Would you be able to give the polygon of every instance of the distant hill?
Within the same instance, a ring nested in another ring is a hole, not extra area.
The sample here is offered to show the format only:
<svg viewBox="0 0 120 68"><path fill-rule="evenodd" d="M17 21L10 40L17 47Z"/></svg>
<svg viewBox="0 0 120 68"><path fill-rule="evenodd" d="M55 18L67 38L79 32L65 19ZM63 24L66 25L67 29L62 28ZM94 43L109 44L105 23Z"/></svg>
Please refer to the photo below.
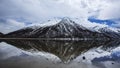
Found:
<svg viewBox="0 0 120 68"><path fill-rule="evenodd" d="M4 34L0 32L0 37L3 37L4 35Z"/></svg>

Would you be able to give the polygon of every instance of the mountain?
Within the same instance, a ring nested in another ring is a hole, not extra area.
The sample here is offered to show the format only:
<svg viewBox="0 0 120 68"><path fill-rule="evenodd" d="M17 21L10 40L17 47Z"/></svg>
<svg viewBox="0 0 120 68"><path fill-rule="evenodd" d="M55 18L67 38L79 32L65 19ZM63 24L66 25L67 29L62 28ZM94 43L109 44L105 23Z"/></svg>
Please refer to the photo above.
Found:
<svg viewBox="0 0 120 68"><path fill-rule="evenodd" d="M102 33L105 35L111 37L109 38L118 39L120 38L120 29L109 27L102 27L96 26L91 28L92 30L97 32Z"/></svg>
<svg viewBox="0 0 120 68"><path fill-rule="evenodd" d="M66 38L71 39L69 38L84 39L120 39L120 29L109 27L106 26L102 27L98 25L99 26L92 26L89 28L84 25L85 26L78 24L78 22L69 18L64 18L60 20L48 20L48 24L47 25L43 24L45 25L33 25L19 30L12 32L9 33L5 35L5 37L10 38L47 38L51 39L49 38L56 39L56 38L59 39L57 38L61 39Z"/></svg>
<svg viewBox="0 0 120 68"><path fill-rule="evenodd" d="M94 32L88 29L83 26L76 23L70 19L68 18L63 18L62 20L55 24L48 26L33 26L25 28L9 33L5 35L5 37L12 38L82 38L86 39L84 38L91 39L99 38L106 39L110 38L102 33Z"/></svg>

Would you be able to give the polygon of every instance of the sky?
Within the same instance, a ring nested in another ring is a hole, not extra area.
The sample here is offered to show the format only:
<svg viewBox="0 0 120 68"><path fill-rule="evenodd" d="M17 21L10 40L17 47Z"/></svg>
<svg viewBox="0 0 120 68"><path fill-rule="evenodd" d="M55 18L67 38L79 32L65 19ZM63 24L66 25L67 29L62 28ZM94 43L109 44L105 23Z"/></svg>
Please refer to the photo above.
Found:
<svg viewBox="0 0 120 68"><path fill-rule="evenodd" d="M37 24L41 24L45 23L41 21L47 20L53 18L60 18L65 17L76 18L80 18L82 23L94 23L105 24L114 27L120 28L120 12L119 14L120 9L119 4L120 4L120 0L0 0L0 32L7 33L11 31L13 31L27 26L32 24L39 23Z"/></svg>

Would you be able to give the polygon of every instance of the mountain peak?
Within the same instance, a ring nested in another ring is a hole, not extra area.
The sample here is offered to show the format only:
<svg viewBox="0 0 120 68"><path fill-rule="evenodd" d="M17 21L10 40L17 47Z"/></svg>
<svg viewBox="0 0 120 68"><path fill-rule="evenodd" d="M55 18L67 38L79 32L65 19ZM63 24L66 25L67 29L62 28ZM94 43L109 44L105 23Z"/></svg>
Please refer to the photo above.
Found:
<svg viewBox="0 0 120 68"><path fill-rule="evenodd" d="M66 24L71 25L75 25L75 22L70 19L71 18L65 17L58 23L61 24Z"/></svg>
<svg viewBox="0 0 120 68"><path fill-rule="evenodd" d="M71 19L69 17L65 17L61 20L68 21Z"/></svg>

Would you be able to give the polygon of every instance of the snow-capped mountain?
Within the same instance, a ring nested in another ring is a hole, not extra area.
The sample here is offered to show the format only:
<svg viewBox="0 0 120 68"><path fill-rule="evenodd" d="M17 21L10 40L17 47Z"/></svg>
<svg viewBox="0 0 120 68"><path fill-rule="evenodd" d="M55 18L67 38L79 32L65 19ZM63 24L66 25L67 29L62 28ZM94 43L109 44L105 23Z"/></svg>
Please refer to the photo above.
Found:
<svg viewBox="0 0 120 68"><path fill-rule="evenodd" d="M114 29L106 27L105 27L98 30L102 33L103 33L108 36L112 38L118 38L119 40L120 36L120 35L118 31Z"/></svg>
<svg viewBox="0 0 120 68"><path fill-rule="evenodd" d="M106 38L108 37L104 36L104 34L91 31L88 29L84 27L83 26L76 23L70 19L68 18L63 18L61 21L55 24L48 26L34 26L34 29L32 25L32 27L29 27L16 31L6 34L6 37L12 37L27 38L98 38L103 37L101 38Z"/></svg>
<svg viewBox="0 0 120 68"><path fill-rule="evenodd" d="M112 38L120 38L120 34L118 30L117 29L115 30L111 28L105 27L100 28L99 26L94 26L90 28L83 26L79 24L78 25L78 21L76 24L76 21L69 18L62 18L64 19L59 20L61 19L57 20L48 20L48 23L50 24L44 25L46 24L42 25L37 25L31 26L21 29L17 31L16 31L6 34L6 37L12 37L27 38L107 38L105 39Z"/></svg>
<svg viewBox="0 0 120 68"><path fill-rule="evenodd" d="M100 32L98 33L103 33L103 34L108 36L112 38L118 38L119 40L120 36L120 31L119 33L120 29L111 27L107 27L109 26L105 27L96 26L94 27L89 28L93 30L91 31Z"/></svg>
<svg viewBox="0 0 120 68"><path fill-rule="evenodd" d="M101 33L105 35L111 37L109 38L119 39L120 37L120 29L119 28L111 27L105 24L93 23L92 23L85 21L88 23L82 23L80 22L81 20L77 18L72 20L74 20L74 21L81 25L82 25L91 31Z"/></svg>

